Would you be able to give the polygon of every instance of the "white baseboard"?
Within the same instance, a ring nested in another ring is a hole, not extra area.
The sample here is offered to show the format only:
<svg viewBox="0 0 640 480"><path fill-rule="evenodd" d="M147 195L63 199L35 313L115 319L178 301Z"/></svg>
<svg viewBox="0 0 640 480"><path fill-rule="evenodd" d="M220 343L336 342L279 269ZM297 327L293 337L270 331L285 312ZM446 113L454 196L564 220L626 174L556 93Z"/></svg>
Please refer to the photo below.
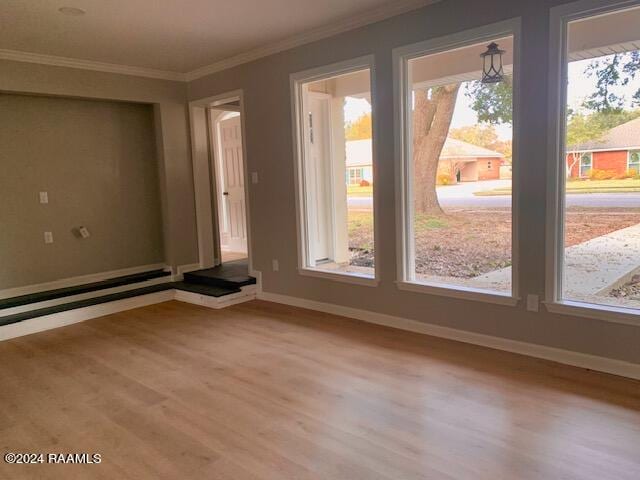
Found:
<svg viewBox="0 0 640 480"><path fill-rule="evenodd" d="M640 365L628 362L541 345L518 341L476 333L435 325L395 316L294 297L266 292L258 292L257 298L263 300L299 307L346 317L380 325L462 342L515 353L552 361L559 363L640 380Z"/></svg>
<svg viewBox="0 0 640 480"><path fill-rule="evenodd" d="M165 269L166 265L161 262L156 264L144 265L122 269L62 279L44 283L24 286L0 290L0 299L8 298L31 294L54 289L64 288L92 283L106 280L123 276L146 272L154 270Z"/></svg>
<svg viewBox="0 0 640 480"><path fill-rule="evenodd" d="M167 290L134 297L76 309L30 319L0 327L0 341L44 331L123 311L172 300L174 299L174 290Z"/></svg>

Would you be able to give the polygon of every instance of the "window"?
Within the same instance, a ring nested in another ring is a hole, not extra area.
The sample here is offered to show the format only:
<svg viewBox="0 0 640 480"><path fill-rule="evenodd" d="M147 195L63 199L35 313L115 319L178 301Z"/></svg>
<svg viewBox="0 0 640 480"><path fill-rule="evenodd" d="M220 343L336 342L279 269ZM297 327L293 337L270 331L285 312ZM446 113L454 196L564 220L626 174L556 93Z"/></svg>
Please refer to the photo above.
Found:
<svg viewBox="0 0 640 480"><path fill-rule="evenodd" d="M580 177L589 177L592 169L592 153L583 153L580 157Z"/></svg>
<svg viewBox="0 0 640 480"><path fill-rule="evenodd" d="M448 295L476 298L514 305L513 270L512 185L510 168L517 160L513 153L513 134L514 36L509 33L468 35L469 39L462 47L458 37L452 43L456 46L447 50L447 41L432 41L399 49L394 53L399 59L401 84L402 164L400 177L402 227L399 236L403 249L403 260L399 288ZM503 78L497 83L482 83L482 54L493 41L503 50ZM505 32L513 31L510 25L501 24Z"/></svg>
<svg viewBox="0 0 640 480"><path fill-rule="evenodd" d="M348 168L348 185L358 185L362 182L364 175L364 169L362 168Z"/></svg>
<svg viewBox="0 0 640 480"><path fill-rule="evenodd" d="M635 176L640 173L640 150L636 150L634 151L629 151L628 154L627 173Z"/></svg>
<svg viewBox="0 0 640 480"><path fill-rule="evenodd" d="M296 129L299 221L300 231L300 273L368 284L375 280L375 251L373 185L373 116L371 96L371 61L369 57L357 61L292 75Z"/></svg>
<svg viewBox="0 0 640 480"><path fill-rule="evenodd" d="M640 31L621 29L620 25L637 25L640 21L640 8L617 10L610 6L602 6L595 10L556 15L562 28L557 29L567 37L556 41L565 46L561 51L560 70L553 73L559 79L551 105L559 104L557 133L551 140L560 147L554 165L556 186L553 190L556 205L550 204L553 223L549 225L551 246L547 299L551 310L589 315L608 320L623 318L627 323L630 314L638 315L640 307L640 210L633 194L634 179L629 177L632 171L638 171L639 161L638 151L628 148L639 143L636 134L638 113L636 101L640 96L640 64L637 60L640 55ZM598 152L598 162L594 162L593 150Z"/></svg>

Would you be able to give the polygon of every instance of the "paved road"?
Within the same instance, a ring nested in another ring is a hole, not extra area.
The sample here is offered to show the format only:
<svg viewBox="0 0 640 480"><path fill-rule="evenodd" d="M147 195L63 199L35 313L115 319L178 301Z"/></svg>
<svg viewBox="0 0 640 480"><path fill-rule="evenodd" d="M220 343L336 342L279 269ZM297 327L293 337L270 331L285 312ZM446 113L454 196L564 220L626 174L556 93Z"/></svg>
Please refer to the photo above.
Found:
<svg viewBox="0 0 640 480"><path fill-rule="evenodd" d="M461 184L454 186L438 187L438 196L441 206L445 207L466 208L508 208L511 204L511 196L474 196L473 191L487 190L508 185L510 180L496 180ZM640 193L601 193L597 194L567 194L567 206L586 207L640 208ZM348 197L348 207L356 209L372 209L372 197Z"/></svg>

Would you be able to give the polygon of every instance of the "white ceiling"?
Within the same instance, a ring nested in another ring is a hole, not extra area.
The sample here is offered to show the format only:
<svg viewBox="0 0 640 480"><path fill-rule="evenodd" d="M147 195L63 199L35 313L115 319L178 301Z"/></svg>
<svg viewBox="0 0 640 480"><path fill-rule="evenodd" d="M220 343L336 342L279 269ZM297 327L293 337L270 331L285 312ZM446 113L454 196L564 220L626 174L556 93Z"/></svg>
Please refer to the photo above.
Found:
<svg viewBox="0 0 640 480"><path fill-rule="evenodd" d="M320 37L322 32L337 31L384 18L432 2L428 0L152 0L0 0L0 49L73 58L83 60L186 73L229 58L302 35ZM81 16L70 16L59 13L58 9L64 6L79 7L87 12Z"/></svg>

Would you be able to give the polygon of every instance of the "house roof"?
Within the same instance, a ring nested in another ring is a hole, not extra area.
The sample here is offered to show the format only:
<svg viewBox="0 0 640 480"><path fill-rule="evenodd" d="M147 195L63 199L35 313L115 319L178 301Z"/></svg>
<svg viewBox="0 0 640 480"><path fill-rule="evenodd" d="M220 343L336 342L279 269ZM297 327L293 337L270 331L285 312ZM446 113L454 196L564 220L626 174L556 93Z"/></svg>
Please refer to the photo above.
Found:
<svg viewBox="0 0 640 480"><path fill-rule="evenodd" d="M498 152L494 151L469 143L448 137L446 140L442 150L440 158L489 158L502 158L505 156Z"/></svg>
<svg viewBox="0 0 640 480"><path fill-rule="evenodd" d="M504 158L503 154L459 140L447 138L443 147L440 159L450 159L455 158L459 159L492 158ZM362 140L346 141L346 163L347 167L367 166L372 165L372 143L371 139L366 139Z"/></svg>
<svg viewBox="0 0 640 480"><path fill-rule="evenodd" d="M611 129L598 139L583 143L576 146L571 146L572 150L584 151L595 150L625 150L634 147L636 148L640 146L640 117L620 125Z"/></svg>

